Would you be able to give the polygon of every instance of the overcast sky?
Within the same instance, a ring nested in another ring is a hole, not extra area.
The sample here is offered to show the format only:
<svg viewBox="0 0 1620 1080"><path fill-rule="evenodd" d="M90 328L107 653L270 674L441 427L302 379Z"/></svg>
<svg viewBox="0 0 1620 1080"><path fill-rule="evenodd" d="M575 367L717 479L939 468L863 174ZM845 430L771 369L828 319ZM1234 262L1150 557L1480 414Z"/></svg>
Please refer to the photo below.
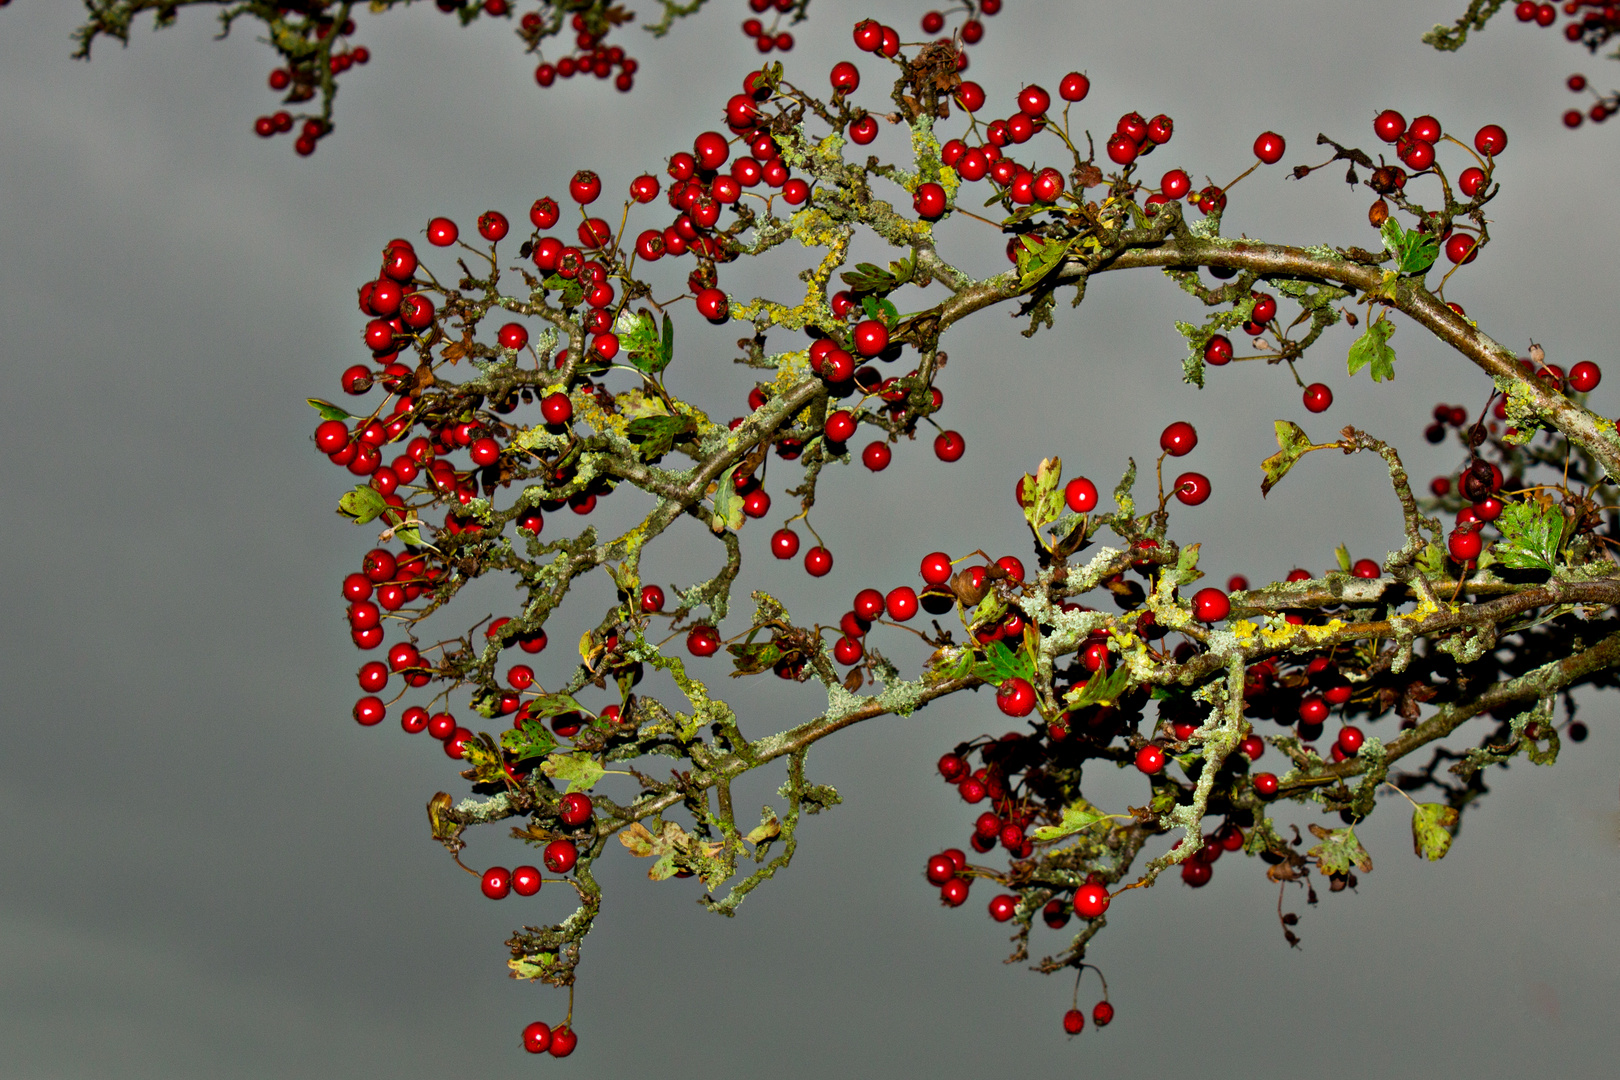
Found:
<svg viewBox="0 0 1620 1080"><path fill-rule="evenodd" d="M1552 769L1500 770L1442 864L1413 859L1405 814L1389 806L1361 829L1377 869L1304 916L1302 952L1285 946L1260 864L1228 857L1197 893L1172 880L1116 904L1090 955L1108 973L1118 1020L1071 1043L1058 1029L1071 983L1003 965L1005 931L983 916L985 895L947 912L919 876L927 855L965 839L972 817L931 766L958 738L1001 728L982 693L847 732L810 755L811 777L840 789L846 804L804 825L796 863L725 921L699 909L693 882L648 883L636 861L611 852L599 868L607 899L580 972L574 1059L529 1061L517 1039L525 1022L561 1019L566 994L507 980L502 942L514 926L565 914L560 888L492 905L429 838L422 805L436 789L465 790L428 737L352 723L355 666L337 590L369 539L331 513L344 479L310 449L308 396L338 397L337 373L364 357L354 296L390 236L416 236L433 214L521 213L580 167L598 168L610 194L691 142L755 61L741 0L717 0L661 43L624 32L643 68L628 99L594 80L538 91L510 34L486 25L460 32L430 4L360 22L374 61L345 79L336 132L309 161L251 135L271 57L246 24L221 43L206 12L80 63L68 59L79 4L16 0L0 14L0 447L5 495L0 783L0 1077L446 1077L567 1069L601 1077L908 1075L1084 1069L1126 1079L1189 1071L1276 1078L1318 1068L1439 1077L1594 1075L1616 1050L1616 737L1611 697L1588 702L1592 736ZM1172 526L1217 576L1326 569L1337 542L1376 559L1397 542L1400 522L1375 460L1308 460L1262 504L1257 473L1279 416L1321 435L1353 422L1398 443L1420 478L1456 465L1418 435L1436 401L1482 402L1485 379L1405 326L1393 386L1345 377L1346 336L1327 338L1302 367L1338 396L1325 417L1309 419L1284 371L1225 368L1202 393L1181 383L1177 320L1200 315L1160 274L1097 280L1086 304L1030 343L998 312L950 332L944 423L965 432L969 456L953 467L908 444L882 475L847 469L825 482L817 524L839 562L820 584L767 563L762 526L745 530L746 588L771 587L804 619L834 620L858 587L910 582L925 551L1022 550L1012 481L1048 453L1109 484L1173 417L1194 421L1216 497ZM1612 368L1594 406L1620 412L1614 319L1616 134L1558 125L1577 54L1552 33L1502 22L1457 56L1434 54L1418 37L1464 1L1009 3L971 56L996 108L1009 109L1019 83L1086 69L1095 87L1076 119L1104 135L1124 110L1172 114L1177 128L1159 159L1223 181L1247 166L1252 138L1269 127L1288 137L1287 165L1314 160L1317 131L1369 147L1375 111L1431 112L1459 135L1494 120L1509 130L1491 248L1448 289L1498 340ZM1349 193L1332 170L1298 184L1278 165L1235 190L1226 230L1285 242L1373 245L1364 193ZM869 5L817 0L788 61L789 77L818 89ZM739 412L744 394L721 335L678 356L671 384ZM729 685L750 735L814 715L814 691ZM1000 268L999 242L952 225L945 253L986 274ZM472 866L530 861L517 844L484 829L466 853ZM600 591L559 613L555 641L593 621ZM1093 799L1123 801L1138 787L1105 776ZM691 566L665 556L656 577L691 581ZM885 6L909 37L923 7ZM769 799L774 777L739 801Z"/></svg>

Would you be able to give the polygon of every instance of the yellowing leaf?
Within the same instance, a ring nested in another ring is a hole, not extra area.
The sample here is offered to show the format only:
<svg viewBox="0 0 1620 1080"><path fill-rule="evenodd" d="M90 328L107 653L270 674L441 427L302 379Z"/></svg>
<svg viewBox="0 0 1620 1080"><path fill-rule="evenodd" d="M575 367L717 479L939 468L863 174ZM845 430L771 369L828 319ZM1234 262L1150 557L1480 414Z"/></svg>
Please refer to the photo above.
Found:
<svg viewBox="0 0 1620 1080"><path fill-rule="evenodd" d="M1434 862L1443 858L1448 851L1453 839L1452 831L1458 823L1459 815L1456 809L1442 804L1424 803L1417 804L1413 812L1412 827L1415 854Z"/></svg>
<svg viewBox="0 0 1620 1080"><path fill-rule="evenodd" d="M588 754L580 752L565 754L552 754L541 763L541 770L548 776L567 783L566 792L587 791L605 774L604 767Z"/></svg>
<svg viewBox="0 0 1620 1080"><path fill-rule="evenodd" d="M1102 821L1108 820L1109 816L1082 798L1064 808L1061 822L1057 825L1039 827L1030 834L1033 839L1041 842L1056 840L1085 830Z"/></svg>

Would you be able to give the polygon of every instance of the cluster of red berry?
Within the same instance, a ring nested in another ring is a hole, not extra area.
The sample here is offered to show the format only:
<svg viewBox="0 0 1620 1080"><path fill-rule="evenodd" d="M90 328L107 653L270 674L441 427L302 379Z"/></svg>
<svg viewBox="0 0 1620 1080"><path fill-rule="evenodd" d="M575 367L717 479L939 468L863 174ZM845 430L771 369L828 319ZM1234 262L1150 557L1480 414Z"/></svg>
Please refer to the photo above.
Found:
<svg viewBox="0 0 1620 1080"><path fill-rule="evenodd" d="M741 24L743 34L753 40L759 53L767 54L773 51L790 51L795 43L793 34L780 26L782 15L791 13L795 15L794 22L802 21L808 0L748 0L748 7L756 16L775 12L771 24L768 28L759 17L750 17Z"/></svg>
<svg viewBox="0 0 1620 1080"><path fill-rule="evenodd" d="M603 40L612 21L605 16L596 20L589 20L584 12L576 12L570 17L569 24L575 35L576 55L563 56L554 63L542 61L534 71L535 82L542 87L550 87L559 78L567 79L577 75L593 75L599 79L613 78L615 88L622 92L633 90L634 76L639 69L639 62L618 45L604 45ZM520 34L536 48L547 25L538 12L529 12L520 21ZM485 0L485 9L497 3L504 9L506 0Z"/></svg>
<svg viewBox="0 0 1620 1080"><path fill-rule="evenodd" d="M1604 0L1567 0L1561 6L1567 20L1562 30L1566 40L1584 47L1594 54L1620 31L1620 5ZM1599 94L1582 74L1573 74L1566 82L1572 92L1591 90L1597 99L1586 113L1576 109L1567 110L1563 115L1563 122L1570 130L1579 127L1588 116L1594 123L1601 123L1620 109L1620 93ZM1558 5L1527 0L1519 0L1514 9L1518 21L1546 27L1554 26L1558 18Z"/></svg>

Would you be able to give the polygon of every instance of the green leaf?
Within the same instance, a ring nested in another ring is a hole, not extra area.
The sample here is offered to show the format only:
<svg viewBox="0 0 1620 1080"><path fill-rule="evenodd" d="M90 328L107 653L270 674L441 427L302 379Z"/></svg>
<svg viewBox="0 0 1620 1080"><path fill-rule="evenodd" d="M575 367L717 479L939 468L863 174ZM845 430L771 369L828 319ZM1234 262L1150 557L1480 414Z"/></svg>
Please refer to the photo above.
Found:
<svg viewBox="0 0 1620 1080"><path fill-rule="evenodd" d="M1037 841L1050 841L1060 839L1087 829L1099 822L1108 820L1109 816L1082 798L1064 808L1060 825L1043 826L1032 831L1030 837Z"/></svg>
<svg viewBox="0 0 1620 1080"><path fill-rule="evenodd" d="M581 752L563 754L552 754L542 763L541 768L546 775L556 780L567 781L566 792L587 791L606 773L603 766L588 754Z"/></svg>
<svg viewBox="0 0 1620 1080"><path fill-rule="evenodd" d="M335 420L344 421L354 418L351 414L333 403L317 398L307 398L307 402L314 408L324 420Z"/></svg>
<svg viewBox="0 0 1620 1080"><path fill-rule="evenodd" d="M503 733L500 740L502 747L513 753L518 761L548 755L558 744L552 733L537 721L532 719L525 719L520 729L512 729Z"/></svg>
<svg viewBox="0 0 1620 1080"><path fill-rule="evenodd" d="M976 673L986 680L998 686L1010 678L1019 677L1033 681L1035 670L1034 661L1025 652L1015 652L1002 641L992 641L986 650L986 660L976 666Z"/></svg>
<svg viewBox="0 0 1620 1080"><path fill-rule="evenodd" d="M529 715L541 718L546 718L571 712L577 712L588 716L593 714L569 694L543 694L526 703Z"/></svg>
<svg viewBox="0 0 1620 1080"><path fill-rule="evenodd" d="M360 485L340 497L337 512L352 519L357 524L366 524L378 518L387 507L384 497L375 489L367 485Z"/></svg>
<svg viewBox="0 0 1620 1080"><path fill-rule="evenodd" d="M1352 376L1364 367L1371 365L1371 376L1375 382L1393 379L1395 354L1387 343L1395 328L1382 314L1370 324L1348 353L1348 373Z"/></svg>
<svg viewBox="0 0 1620 1080"><path fill-rule="evenodd" d="M1506 566L1517 569L1555 570L1565 524L1563 512L1555 505L1532 502L1509 503L1496 523L1504 538L1495 546L1495 556Z"/></svg>
<svg viewBox="0 0 1620 1080"><path fill-rule="evenodd" d="M1459 815L1457 810L1447 805L1431 803L1423 803L1416 806L1413 813L1412 828L1415 854L1434 862L1443 858L1448 851L1453 839L1452 831L1458 823Z"/></svg>
<svg viewBox="0 0 1620 1080"><path fill-rule="evenodd" d="M772 668L787 654L774 639L766 642L748 643L739 643L728 646L726 650L735 657L733 676L740 676L758 673Z"/></svg>
<svg viewBox="0 0 1620 1080"><path fill-rule="evenodd" d="M1027 291L1058 267L1069 252L1072 241L1047 240L1027 235L1019 235L1019 247L1016 252L1017 268L1020 278L1020 291Z"/></svg>
<svg viewBox="0 0 1620 1080"><path fill-rule="evenodd" d="M1350 573L1352 569L1352 563L1347 546L1342 543L1335 548L1335 556L1341 570L1346 573Z"/></svg>
<svg viewBox="0 0 1620 1080"><path fill-rule="evenodd" d="M892 330L899 321L899 314L897 308L885 298L879 298L871 296L864 296L862 300L863 309L869 318L883 322L886 327Z"/></svg>
<svg viewBox="0 0 1620 1080"><path fill-rule="evenodd" d="M1279 451L1262 461L1263 472L1262 491L1263 498L1285 476L1302 456L1313 448L1311 440L1299 426L1290 421L1280 420L1273 422Z"/></svg>
<svg viewBox="0 0 1620 1080"><path fill-rule="evenodd" d="M973 666L971 650L956 646L945 646L935 651L926 662L924 678L930 682L942 682L961 678L969 674Z"/></svg>
<svg viewBox="0 0 1620 1080"><path fill-rule="evenodd" d="M1414 564L1421 570L1426 577L1443 577L1446 572L1447 553L1433 542L1429 542L1423 551L1419 553Z"/></svg>
<svg viewBox="0 0 1620 1080"><path fill-rule="evenodd" d="M1372 861L1370 856L1356 837L1352 826L1334 830L1325 829L1312 822L1308 827L1311 833L1321 842L1307 851L1307 856L1317 861L1320 871L1326 875L1346 875L1352 867L1360 869L1364 873L1372 871Z"/></svg>
<svg viewBox="0 0 1620 1080"><path fill-rule="evenodd" d="M673 356L673 347L674 327L670 315L666 312L662 319L662 332L658 349L658 365L657 370L661 371L669 365Z"/></svg>
<svg viewBox="0 0 1620 1080"><path fill-rule="evenodd" d="M887 272L871 263L858 263L853 271L845 271L840 274L841 279L857 292L885 294L912 280L915 275L915 255L904 260L891 262Z"/></svg>
<svg viewBox="0 0 1620 1080"><path fill-rule="evenodd" d="M741 527L743 520L743 497L735 492L734 475L738 466L733 464L721 477L714 495L714 506L710 520L711 530L718 535L723 533L728 529L735 531Z"/></svg>
<svg viewBox="0 0 1620 1080"><path fill-rule="evenodd" d="M1022 489L1024 493L1024 514L1031 528L1037 531L1054 521L1063 513L1065 506L1064 497L1058 486L1060 480L1062 464L1059 458L1043 459L1034 475L1026 474L1023 480Z"/></svg>
<svg viewBox="0 0 1620 1080"><path fill-rule="evenodd" d="M638 443L643 457L650 460L668 453L672 448L675 439L695 429L695 425L689 418L682 416L659 415L638 417L627 424L627 434L632 442Z"/></svg>
<svg viewBox="0 0 1620 1080"><path fill-rule="evenodd" d="M768 842L781 834L781 823L773 808L767 806L762 810L761 824L743 837L750 843L756 845Z"/></svg>
<svg viewBox="0 0 1620 1080"><path fill-rule="evenodd" d="M565 278L559 274L553 273L544 279L541 284L544 289L552 291L558 291L562 293L561 302L563 307L570 307L577 306L583 298L583 288L576 279Z"/></svg>
<svg viewBox="0 0 1620 1080"><path fill-rule="evenodd" d="M1111 705L1130 688L1130 675L1128 670L1122 666L1112 672L1098 671L1093 673L1083 685L1071 689L1065 697L1065 705L1071 709L1079 709L1094 705Z"/></svg>
<svg viewBox="0 0 1620 1080"><path fill-rule="evenodd" d="M1422 275L1437 259L1439 252L1439 239L1432 235L1404 229L1393 217L1386 220L1380 231L1385 248L1396 256L1398 273L1402 275Z"/></svg>
<svg viewBox="0 0 1620 1080"><path fill-rule="evenodd" d="M1205 575L1196 568L1200 553L1201 544L1195 543L1180 549L1177 564L1174 570L1168 572L1177 585L1184 585L1196 581Z"/></svg>

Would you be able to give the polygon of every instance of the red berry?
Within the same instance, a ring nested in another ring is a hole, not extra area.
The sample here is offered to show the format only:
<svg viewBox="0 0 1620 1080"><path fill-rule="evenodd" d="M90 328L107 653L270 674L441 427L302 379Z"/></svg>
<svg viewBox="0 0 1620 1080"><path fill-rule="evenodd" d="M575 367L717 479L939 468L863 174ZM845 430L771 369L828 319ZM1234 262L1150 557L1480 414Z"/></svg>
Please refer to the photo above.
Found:
<svg viewBox="0 0 1620 1080"><path fill-rule="evenodd" d="M1065 501L1070 510L1076 513L1089 513L1098 504L1098 493L1094 483L1087 478L1079 477L1070 481L1065 488Z"/></svg>
<svg viewBox="0 0 1620 1080"><path fill-rule="evenodd" d="M700 134L694 141L694 149L693 154L697 164L701 169L715 170L727 160L730 152L728 142L724 136L716 132L711 131Z"/></svg>
<svg viewBox="0 0 1620 1080"><path fill-rule="evenodd" d="M1439 141L1442 134L1440 122L1434 117L1429 115L1423 115L1415 118L1408 127L1407 133L1411 138L1433 144Z"/></svg>
<svg viewBox="0 0 1620 1080"><path fill-rule="evenodd" d="M876 119L869 115L861 118L850 125L848 131L851 141L859 145L866 145L874 141L880 131Z"/></svg>
<svg viewBox="0 0 1620 1080"><path fill-rule="evenodd" d="M952 571L950 560L947 554L942 552L934 552L924 557L921 564L921 575L926 584L933 586L942 584L950 578Z"/></svg>
<svg viewBox="0 0 1620 1080"><path fill-rule="evenodd" d="M942 885L948 880L955 876L957 869L956 865L950 858L943 854L932 856L928 861L925 870L925 877L931 884Z"/></svg>
<svg viewBox="0 0 1620 1080"><path fill-rule="evenodd" d="M577 850L573 841L566 839L556 839L547 844L543 852L543 862L547 869L554 873L563 874L572 870L577 862Z"/></svg>
<svg viewBox="0 0 1620 1080"><path fill-rule="evenodd" d="M386 713L386 708L383 702L377 697L369 695L358 700L352 711L353 718L363 726L373 726L381 722Z"/></svg>
<svg viewBox="0 0 1620 1080"><path fill-rule="evenodd" d="M447 218L441 217L435 217L429 223L427 229L427 238L430 244L441 247L448 246L455 243L459 235L458 229L454 222Z"/></svg>
<svg viewBox="0 0 1620 1080"><path fill-rule="evenodd" d="M1220 621L1228 617L1230 610L1230 602L1226 594L1216 587L1206 587L1198 591L1193 598L1193 616L1201 622L1211 623Z"/></svg>
<svg viewBox="0 0 1620 1080"><path fill-rule="evenodd" d="M1224 335L1217 334L1211 337L1205 346L1204 357L1206 363L1215 366L1223 366L1232 361L1234 353L1231 341Z"/></svg>
<svg viewBox="0 0 1620 1080"><path fill-rule="evenodd" d="M996 704L1004 714L1014 717L1028 716L1035 709L1036 699L1034 688L1027 680L1016 676L1006 680L998 687L996 695Z"/></svg>
<svg viewBox="0 0 1620 1080"><path fill-rule="evenodd" d="M1322 724L1326 719L1329 712L1328 704L1322 696L1312 694L1303 699L1299 707L1299 719L1306 724Z"/></svg>
<svg viewBox="0 0 1620 1080"><path fill-rule="evenodd" d="M1253 147L1256 157L1266 164L1274 164L1281 160L1285 152L1285 141L1283 137L1271 131L1267 131L1258 136Z"/></svg>
<svg viewBox="0 0 1620 1080"><path fill-rule="evenodd" d="M1393 143L1405 133L1407 125L1404 116L1395 110L1385 110L1374 119L1374 129L1377 137L1386 142Z"/></svg>
<svg viewBox="0 0 1620 1080"><path fill-rule="evenodd" d="M588 822L592 815L592 805L588 796L581 792L571 792L563 796L559 803L559 817L564 824L576 828Z"/></svg>
<svg viewBox="0 0 1620 1080"><path fill-rule="evenodd" d="M505 237L509 231L509 224L507 218L501 212L490 210L480 216L477 222L477 227L481 236L492 242L496 242Z"/></svg>
<svg viewBox="0 0 1620 1080"><path fill-rule="evenodd" d="M881 471L888 466L892 458L892 452L887 443L880 441L872 441L862 452L861 459L866 468L874 472Z"/></svg>
<svg viewBox="0 0 1620 1080"><path fill-rule="evenodd" d="M1571 368L1568 381L1571 388L1578 392L1586 393L1596 388L1601 380L1602 374L1598 365L1590 361L1580 361Z"/></svg>
<svg viewBox="0 0 1620 1080"><path fill-rule="evenodd" d="M830 552L825 547L818 545L810 549L806 554L804 564L806 571L813 576L817 577L824 576L830 572L833 560Z"/></svg>
<svg viewBox="0 0 1620 1080"><path fill-rule="evenodd" d="M958 86L955 96L957 103L967 112L975 112L983 106L986 100L986 95L981 85L975 82L965 80Z"/></svg>
<svg viewBox="0 0 1620 1080"><path fill-rule="evenodd" d="M771 549L774 556L779 559L788 559L794 557L799 549L799 539L796 533L786 528L781 528L774 533L771 540Z"/></svg>
<svg viewBox="0 0 1620 1080"><path fill-rule="evenodd" d="M1051 99L1049 93L1037 85L1030 85L1021 90L1017 98L1018 107L1023 114L1029 117L1038 117L1045 113L1050 105Z"/></svg>
<svg viewBox="0 0 1620 1080"><path fill-rule="evenodd" d="M541 888L543 880L538 869L532 866L525 865L514 868L511 875L512 890L521 896L531 896L536 894Z"/></svg>
<svg viewBox="0 0 1620 1080"><path fill-rule="evenodd" d="M1507 145L1507 137L1504 129L1497 124L1486 124L1479 129L1474 138L1474 143L1476 150L1490 158L1501 154Z"/></svg>
<svg viewBox="0 0 1620 1080"><path fill-rule="evenodd" d="M1077 72L1071 72L1063 77L1059 85L1059 94L1065 101L1076 102L1084 99L1089 92L1090 86L1089 79L1084 74Z"/></svg>
<svg viewBox="0 0 1620 1080"><path fill-rule="evenodd" d="M867 319L857 324L854 330L853 337L857 352L863 357L875 357L885 350L889 343L889 334L886 326L877 320Z"/></svg>
<svg viewBox="0 0 1620 1080"><path fill-rule="evenodd" d="M687 645L688 649L694 656L705 657L713 655L719 650L721 643L717 630L713 626L699 625L688 634Z"/></svg>
<svg viewBox="0 0 1620 1080"><path fill-rule="evenodd" d="M864 649L860 641L847 635L839 638L834 644L833 653L834 659L839 663L847 666L859 663L864 654Z"/></svg>
<svg viewBox="0 0 1620 1080"><path fill-rule="evenodd" d="M1080 1010L1071 1008L1063 1015L1063 1028L1066 1033L1072 1036L1077 1035L1083 1030L1085 1022L1085 1016Z"/></svg>
<svg viewBox="0 0 1620 1080"><path fill-rule="evenodd" d="M988 906L990 916L997 922L1007 922L1016 914L1017 902L1017 897L1010 894L1001 894L992 898Z"/></svg>
<svg viewBox="0 0 1620 1080"><path fill-rule="evenodd" d="M1361 730L1352 726L1346 726L1340 730L1337 740L1337 745L1346 756L1355 756L1364 743L1365 737Z"/></svg>
<svg viewBox="0 0 1620 1080"><path fill-rule="evenodd" d="M1198 505L1207 500L1211 492L1210 482L1204 474L1196 472L1186 472L1177 477L1174 488L1175 497L1185 505Z"/></svg>
<svg viewBox="0 0 1620 1080"><path fill-rule="evenodd" d="M1178 421L1167 426L1161 434L1160 445L1162 450L1173 457L1179 457L1191 452L1197 445L1198 437L1195 428L1188 422Z"/></svg>
<svg viewBox="0 0 1620 1080"><path fill-rule="evenodd" d="M512 878L511 874L505 867L493 867L485 871L481 878L481 888L485 896L495 900L501 899L508 895L511 888Z"/></svg>
<svg viewBox="0 0 1620 1080"><path fill-rule="evenodd" d="M1278 779L1274 773L1264 772L1254 776L1253 783L1256 792L1263 797L1269 797L1275 795L1279 787Z"/></svg>
<svg viewBox="0 0 1620 1080"><path fill-rule="evenodd" d="M559 391L551 394L544 398L541 404L542 415L548 425L555 425L567 424L572 418L573 409L571 400L566 393Z"/></svg>
<svg viewBox="0 0 1620 1080"><path fill-rule="evenodd" d="M1323 383L1312 383L1305 390L1303 394L1303 403L1306 409L1313 413L1321 413L1331 406L1333 399L1332 390Z"/></svg>
<svg viewBox="0 0 1620 1080"><path fill-rule="evenodd" d="M945 906L954 907L960 906L968 899L969 884L966 879L959 877L953 877L941 885L941 901Z"/></svg>
<svg viewBox="0 0 1620 1080"><path fill-rule="evenodd" d="M1164 768L1166 757L1162 749L1155 744L1148 744L1140 749L1135 756L1136 767L1142 772L1149 775L1156 774Z"/></svg>
<svg viewBox="0 0 1620 1080"><path fill-rule="evenodd" d="M1106 147L1106 151L1110 160L1119 165L1123 166L1131 164L1137 157L1139 153L1138 143L1121 133L1117 132L1109 138Z"/></svg>
<svg viewBox="0 0 1620 1080"><path fill-rule="evenodd" d="M854 92L860 84L860 77L859 72L855 65L845 60L834 65L830 73L831 85L835 92L847 95Z"/></svg>
<svg viewBox="0 0 1620 1080"><path fill-rule="evenodd" d="M663 589L656 585L645 585L641 591L639 601L640 611L645 614L658 613L662 611L665 603L665 594Z"/></svg>
<svg viewBox="0 0 1620 1080"><path fill-rule="evenodd" d="M1460 191L1468 198L1472 198L1485 188L1487 181L1485 173L1477 167L1469 167L1459 174L1457 183Z"/></svg>
<svg viewBox="0 0 1620 1080"><path fill-rule="evenodd" d="M885 598L885 607L890 618L895 621L907 621L918 613L919 601L916 592L908 586L900 586L890 591Z"/></svg>
<svg viewBox="0 0 1620 1080"><path fill-rule="evenodd" d="M537 1054L545 1052L551 1045L553 1034L549 1026L542 1022L536 1021L523 1028L522 1037L524 1049L530 1053Z"/></svg>
<svg viewBox="0 0 1620 1080"><path fill-rule="evenodd" d="M1239 745L1239 751L1245 755L1251 762L1263 755L1265 747L1264 741L1260 737L1251 735L1242 740Z"/></svg>
<svg viewBox="0 0 1620 1080"><path fill-rule="evenodd" d="M947 208L947 197L943 186L933 182L926 182L919 185L914 194L914 209L922 219L930 221L936 220L944 214Z"/></svg>
<svg viewBox="0 0 1620 1080"><path fill-rule="evenodd" d="M1092 1014L1094 1024L1100 1028L1108 1025L1114 1017L1114 1008L1108 1001L1102 1001L1095 1005Z"/></svg>
<svg viewBox="0 0 1620 1080"><path fill-rule="evenodd" d="M1076 913L1085 919L1093 919L1103 914L1109 907L1111 899L1105 887L1095 883L1087 883L1078 889L1075 896L1074 907Z"/></svg>
<svg viewBox="0 0 1620 1080"><path fill-rule="evenodd" d="M936 455L941 461L954 462L960 459L965 451L965 441L959 433L953 430L948 430L937 436L934 445Z"/></svg>
<svg viewBox="0 0 1620 1080"><path fill-rule="evenodd" d="M550 1047L550 1052L553 1057L562 1058L569 1056L576 1048L578 1041L578 1036L568 1026L560 1026L552 1031Z"/></svg>
<svg viewBox="0 0 1620 1080"><path fill-rule="evenodd" d="M718 288L705 288L697 294L696 303L699 313L711 323L720 324L726 322L729 317L729 304L726 294Z"/></svg>
<svg viewBox="0 0 1620 1080"><path fill-rule="evenodd" d="M1483 549L1483 542L1478 532L1468 527L1459 527L1451 532L1448 538L1448 550L1452 558L1459 563L1465 563L1477 558Z"/></svg>
<svg viewBox="0 0 1620 1080"><path fill-rule="evenodd" d="M1377 579L1381 574L1381 566L1374 560L1365 558L1356 561L1352 568L1352 575L1359 578L1370 579Z"/></svg>

